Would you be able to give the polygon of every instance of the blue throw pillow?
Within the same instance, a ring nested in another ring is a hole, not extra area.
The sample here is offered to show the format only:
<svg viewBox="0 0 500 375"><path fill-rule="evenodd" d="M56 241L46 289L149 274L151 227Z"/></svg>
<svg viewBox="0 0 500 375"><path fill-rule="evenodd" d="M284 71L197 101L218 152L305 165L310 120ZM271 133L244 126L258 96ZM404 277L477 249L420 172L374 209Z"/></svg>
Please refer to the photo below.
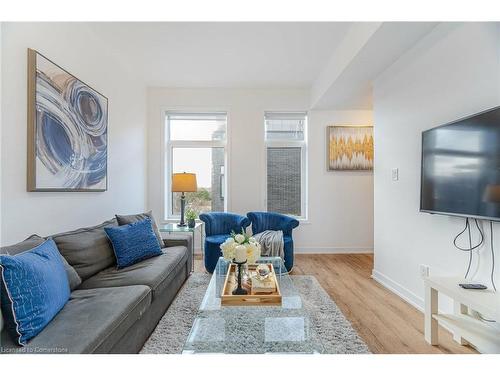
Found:
<svg viewBox="0 0 500 375"><path fill-rule="evenodd" d="M1 287L1 305L7 329L19 345L25 345L27 341L36 336L54 317L64 306L70 297L70 288L67 274L59 252L55 243L51 238L32 249L17 255L0 255Z"/></svg>
<svg viewBox="0 0 500 375"><path fill-rule="evenodd" d="M112 244L117 261L118 268L123 268L134 264L141 261L155 256L162 255L162 252L152 226L151 219L147 219L118 227L108 227L104 228L105 231Z"/></svg>

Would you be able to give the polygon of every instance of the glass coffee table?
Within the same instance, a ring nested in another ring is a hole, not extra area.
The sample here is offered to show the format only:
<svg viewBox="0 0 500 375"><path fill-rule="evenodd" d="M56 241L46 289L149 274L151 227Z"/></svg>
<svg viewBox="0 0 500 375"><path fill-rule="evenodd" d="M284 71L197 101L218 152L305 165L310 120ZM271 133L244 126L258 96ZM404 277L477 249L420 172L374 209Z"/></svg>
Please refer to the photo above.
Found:
<svg viewBox="0 0 500 375"><path fill-rule="evenodd" d="M183 354L206 353L247 354L282 353L323 353L323 348L320 338L313 326L300 296L287 272L282 258L260 258L259 263L273 263L282 296L282 306L250 307L221 306L221 294L229 262L220 257L202 302L199 308L183 350Z"/></svg>

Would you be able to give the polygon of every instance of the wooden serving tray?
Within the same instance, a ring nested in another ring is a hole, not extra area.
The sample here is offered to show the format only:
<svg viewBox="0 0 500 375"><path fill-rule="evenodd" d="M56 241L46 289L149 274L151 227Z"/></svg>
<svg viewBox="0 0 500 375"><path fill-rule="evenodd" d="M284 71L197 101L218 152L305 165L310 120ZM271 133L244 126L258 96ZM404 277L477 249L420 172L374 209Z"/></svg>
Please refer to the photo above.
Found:
<svg viewBox="0 0 500 375"><path fill-rule="evenodd" d="M267 265L272 273L271 277L274 279L276 287L275 291L271 293L258 293L243 295L233 295L232 292L236 287L237 284L235 272L237 265L231 263L228 269L222 291L221 300L221 304L224 306L281 306L282 302L282 296L280 291L279 284L277 281L273 265L270 263L265 265ZM248 265L248 271L255 271L257 266L258 265Z"/></svg>

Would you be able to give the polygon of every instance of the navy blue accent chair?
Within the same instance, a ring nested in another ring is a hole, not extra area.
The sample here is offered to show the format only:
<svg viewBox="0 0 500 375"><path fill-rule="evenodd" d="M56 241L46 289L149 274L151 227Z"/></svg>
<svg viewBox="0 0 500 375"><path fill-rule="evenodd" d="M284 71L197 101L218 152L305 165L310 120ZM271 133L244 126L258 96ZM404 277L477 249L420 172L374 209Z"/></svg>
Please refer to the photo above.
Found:
<svg viewBox="0 0 500 375"><path fill-rule="evenodd" d="M299 226L299 221L294 218L282 214L271 212L249 212L247 215L251 222L253 235L260 233L267 230L272 230L277 231L279 230L283 231L284 247L284 260L285 266L288 271L292 270L294 262L294 254L292 232L293 229Z"/></svg>
<svg viewBox="0 0 500 375"><path fill-rule="evenodd" d="M222 254L220 246L230 235L232 231L239 233L251 224L247 217L231 213L219 212L212 212L210 213L202 213L199 217L205 224L205 232L204 257L205 267L208 272L213 273L219 258Z"/></svg>

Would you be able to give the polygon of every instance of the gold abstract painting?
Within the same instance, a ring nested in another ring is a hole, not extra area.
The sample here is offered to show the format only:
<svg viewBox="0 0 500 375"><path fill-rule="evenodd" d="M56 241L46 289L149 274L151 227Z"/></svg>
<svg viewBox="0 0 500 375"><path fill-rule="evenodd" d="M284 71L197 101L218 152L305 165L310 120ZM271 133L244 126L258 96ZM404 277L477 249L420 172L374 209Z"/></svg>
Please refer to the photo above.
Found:
<svg viewBox="0 0 500 375"><path fill-rule="evenodd" d="M373 165L374 148L373 141L373 127L369 126L330 126L327 128L328 144L328 170L373 170Z"/></svg>

